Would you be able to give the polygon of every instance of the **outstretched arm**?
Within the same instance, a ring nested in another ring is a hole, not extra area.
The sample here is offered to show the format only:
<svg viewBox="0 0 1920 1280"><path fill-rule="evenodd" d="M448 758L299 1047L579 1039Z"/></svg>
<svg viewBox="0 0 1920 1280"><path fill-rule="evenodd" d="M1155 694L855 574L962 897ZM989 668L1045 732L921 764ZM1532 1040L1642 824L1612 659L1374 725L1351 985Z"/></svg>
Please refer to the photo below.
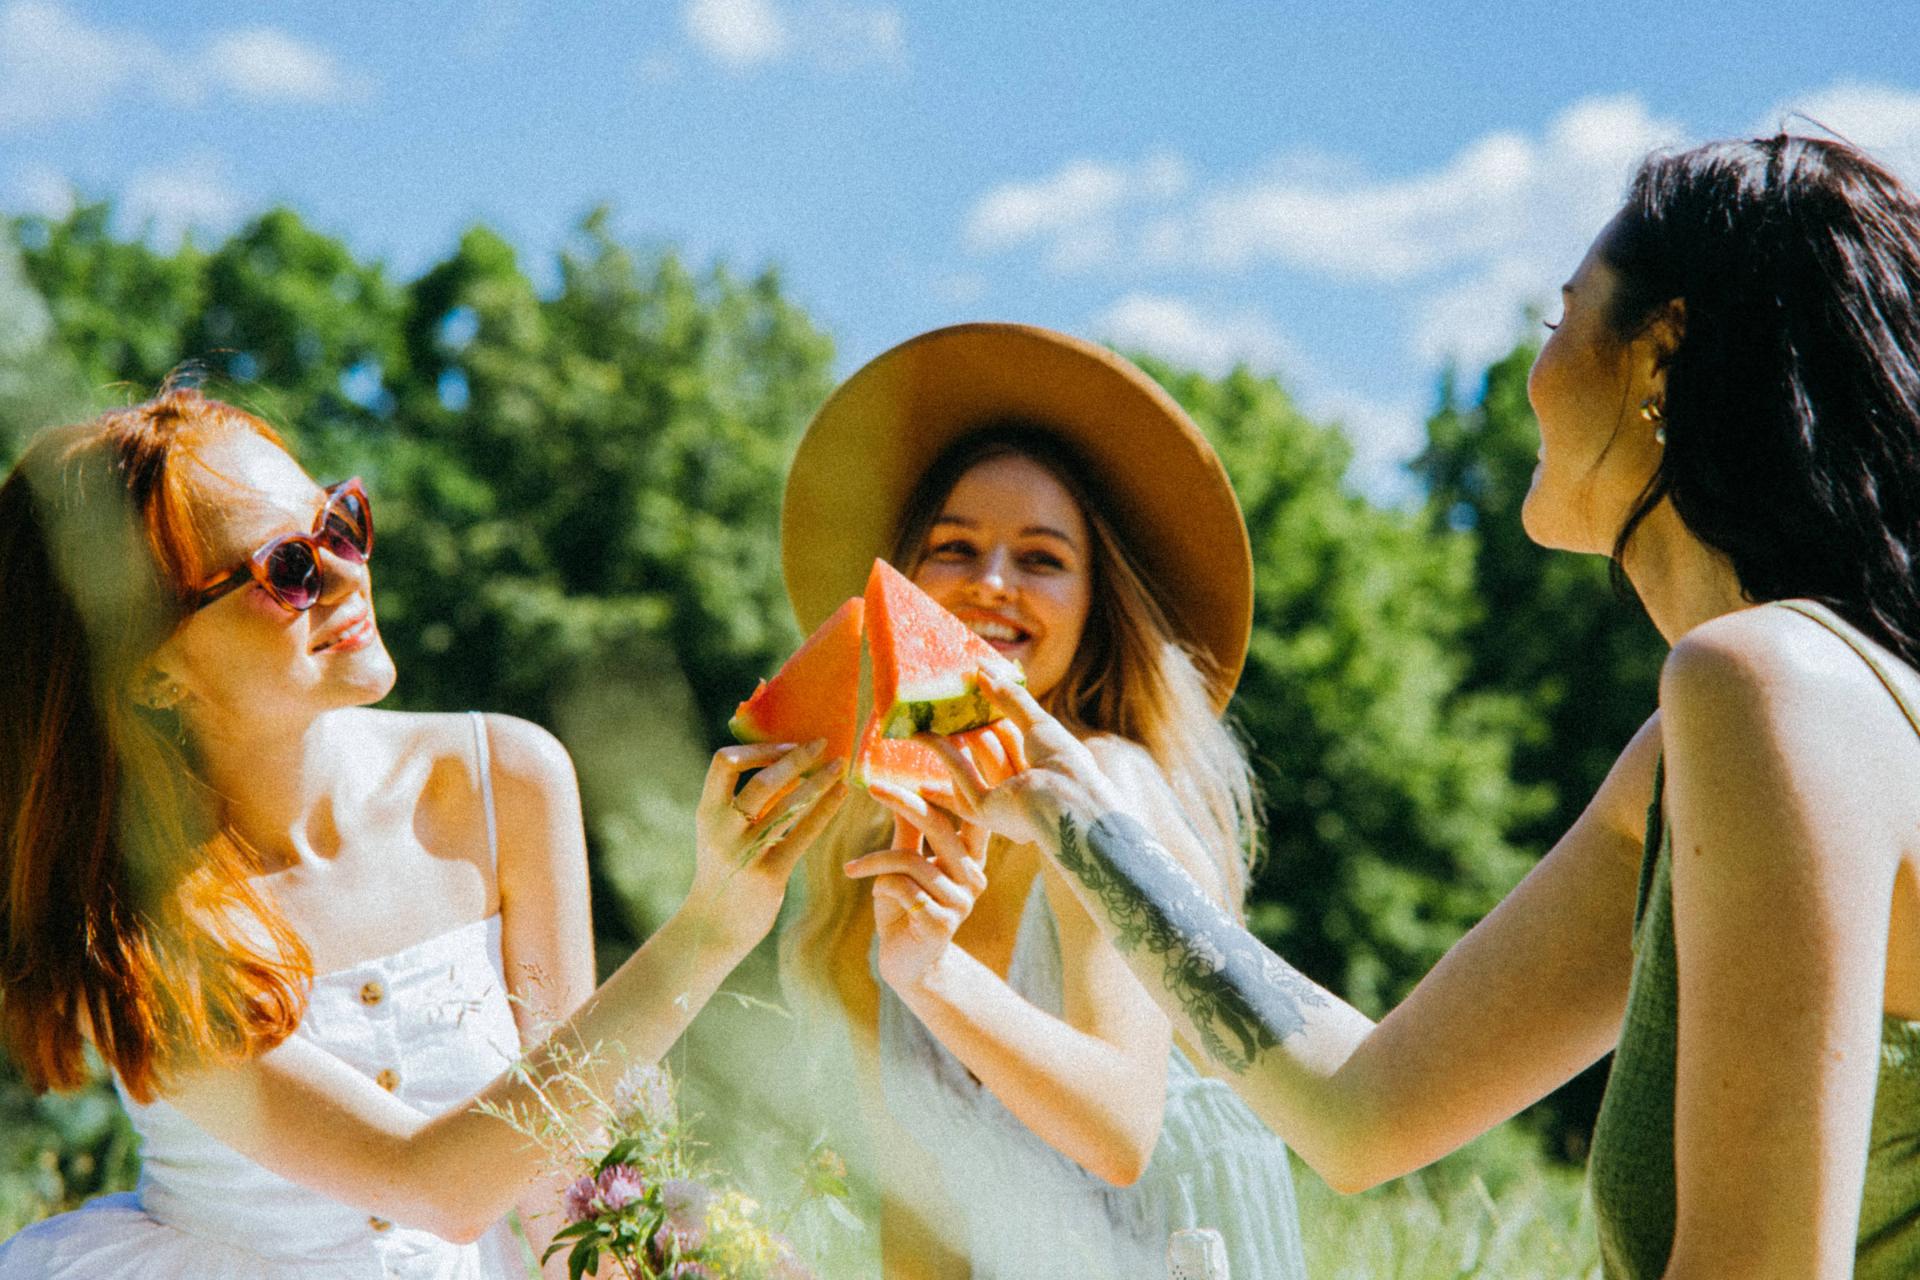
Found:
<svg viewBox="0 0 1920 1280"><path fill-rule="evenodd" d="M423 1117L329 1054L297 1037L245 1064L191 1073L168 1092L168 1100L212 1135L282 1176L381 1217L423 1227L456 1242L477 1239L541 1171L542 1155L534 1143L473 1104L488 1103L514 1113L544 1105L533 1087L514 1073L504 1074L468 1104L436 1117ZM585 1103L575 1079L603 1098L630 1066L662 1057L736 964L770 930L791 866L829 818L844 788L830 773L811 777L763 816L753 818L818 752L756 745L726 749L717 756L700 806L699 860L693 886L681 907L579 1010L525 1056L523 1067L561 1109ZM553 789L548 800L579 822L571 787ZM743 771L762 769L735 797L734 788ZM599 1049L583 1064L579 1051Z"/></svg>
<svg viewBox="0 0 1920 1280"><path fill-rule="evenodd" d="M1191 836L1153 831L1082 746L1019 688L982 671L982 683L1023 733L1032 769L991 789L962 756L948 750L962 809L1009 837L1038 843L1053 856L1082 902L1168 1015L1264 1119L1338 1190L1357 1190L1430 1162L1545 1094L1610 1048L1617 1036L1631 965L1630 941L1642 818L1650 795L1658 727L1643 727L1577 825L1494 912L1457 945L1404 1003L1378 1025L1270 952L1195 885L1167 844Z"/></svg>
<svg viewBox="0 0 1920 1280"><path fill-rule="evenodd" d="M530 1048L581 1007L594 991L594 968L586 845L571 761L563 745L544 728L513 717L491 714L484 717L498 834L497 861L504 973L521 1046ZM534 1182L517 1200L521 1228L535 1258L544 1256L555 1232L565 1225L561 1199L571 1171L557 1171ZM542 1274L550 1280L567 1280L567 1259L563 1250L544 1263Z"/></svg>

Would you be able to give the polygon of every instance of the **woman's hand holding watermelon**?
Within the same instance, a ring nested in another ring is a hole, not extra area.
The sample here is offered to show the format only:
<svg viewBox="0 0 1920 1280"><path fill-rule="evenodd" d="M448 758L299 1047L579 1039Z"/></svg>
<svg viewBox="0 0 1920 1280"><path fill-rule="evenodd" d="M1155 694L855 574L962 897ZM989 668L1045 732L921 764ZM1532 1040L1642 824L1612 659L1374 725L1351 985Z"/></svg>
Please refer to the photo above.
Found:
<svg viewBox="0 0 1920 1280"><path fill-rule="evenodd" d="M870 794L896 816L896 847L856 858L846 864L846 874L855 878L872 877L880 977L903 993L918 983L936 963L986 887L985 860L990 833L982 826L953 820L914 793L882 782L871 785Z"/></svg>
<svg viewBox="0 0 1920 1280"><path fill-rule="evenodd" d="M825 743L802 744L760 743L723 748L713 756L696 816L696 869L687 904L705 913L731 946L749 950L771 931L791 873L799 858L835 814L848 791L836 768L818 769ZM742 774L760 770L745 786L738 785Z"/></svg>
<svg viewBox="0 0 1920 1280"><path fill-rule="evenodd" d="M1011 841L1052 849L1058 845L1061 819L1072 815L1083 829L1106 815L1127 810L1118 788L1101 768L1090 749L1041 706L1023 685L1005 677L995 667L983 665L978 674L980 689L1004 719L995 723L1002 742L1012 741L1019 767L1010 777L995 778L953 741L929 735L917 735L943 756L954 779L954 808L963 818Z"/></svg>

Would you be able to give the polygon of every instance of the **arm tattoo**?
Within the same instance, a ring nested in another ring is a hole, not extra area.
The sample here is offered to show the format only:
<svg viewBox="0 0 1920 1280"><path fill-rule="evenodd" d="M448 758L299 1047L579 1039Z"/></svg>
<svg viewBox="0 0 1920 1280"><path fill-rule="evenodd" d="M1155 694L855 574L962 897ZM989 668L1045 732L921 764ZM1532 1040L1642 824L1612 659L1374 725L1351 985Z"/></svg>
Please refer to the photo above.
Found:
<svg viewBox="0 0 1920 1280"><path fill-rule="evenodd" d="M1262 1054L1305 1028L1304 1007L1324 1007L1328 1000L1310 982L1267 949L1212 901L1140 823L1125 814L1109 813L1083 835L1069 816L1060 818L1058 861L1098 902L1110 925L1116 947L1125 954L1144 949L1161 961L1166 989L1178 1000L1210 1057L1234 1073L1245 1073Z"/></svg>

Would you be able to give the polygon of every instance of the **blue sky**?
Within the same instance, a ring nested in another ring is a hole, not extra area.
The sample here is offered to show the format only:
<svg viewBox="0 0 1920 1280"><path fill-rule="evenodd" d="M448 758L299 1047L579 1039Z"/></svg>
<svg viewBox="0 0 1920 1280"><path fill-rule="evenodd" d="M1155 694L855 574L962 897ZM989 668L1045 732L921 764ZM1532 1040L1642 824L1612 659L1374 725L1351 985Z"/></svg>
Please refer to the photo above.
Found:
<svg viewBox="0 0 1920 1280"><path fill-rule="evenodd" d="M1920 180L1920 8L1902 0L1808 4L1350 4L854 0L669 0L623 5L536 4L528 0L279 6L0 0L0 211L58 210L74 197L113 194L160 239L219 234L279 202L406 278L449 251L462 227L484 221L510 236L538 277L571 224L595 203L612 204L623 235L745 270L777 263L793 296L837 339L843 370L924 328L972 317L1030 320L1219 370L1240 359L1279 373L1311 413L1347 422L1367 489L1390 495L1449 356L1471 369L1512 343L1530 299L1546 303L1612 207L1633 161L1650 147L1769 127L1797 107L1843 131Z"/></svg>

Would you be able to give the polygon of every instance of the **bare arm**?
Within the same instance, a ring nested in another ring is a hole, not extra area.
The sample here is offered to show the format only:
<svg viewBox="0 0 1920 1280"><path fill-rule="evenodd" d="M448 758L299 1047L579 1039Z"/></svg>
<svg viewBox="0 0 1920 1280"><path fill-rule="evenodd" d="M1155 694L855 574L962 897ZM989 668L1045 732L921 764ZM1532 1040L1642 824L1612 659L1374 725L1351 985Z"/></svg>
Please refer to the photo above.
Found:
<svg viewBox="0 0 1920 1280"><path fill-rule="evenodd" d="M1913 734L1867 669L1840 642L1784 610L1753 610L1709 623L1680 641L1662 674L1676 946L1680 978L1675 1124L1677 1221L1668 1277L1846 1277L1852 1270L1876 1082L1892 892L1912 823Z"/></svg>
<svg viewBox="0 0 1920 1280"><path fill-rule="evenodd" d="M1025 692L983 671L982 680L1025 733L1032 770L991 791L960 757L949 752L964 806L1010 836L1041 842L1066 872L1075 892L1176 1026L1204 1051L1254 1109L1338 1190L1358 1190L1430 1162L1540 1097L1609 1049L1617 1036L1631 965L1630 932L1640 841L1658 743L1654 721L1636 736L1581 819L1505 902L1475 928L1379 1026L1275 956L1208 899L1158 837L1132 812L1129 799Z"/></svg>
<svg viewBox="0 0 1920 1280"><path fill-rule="evenodd" d="M386 1218L427 1228L450 1240L474 1240L502 1215L540 1172L539 1149L504 1123L468 1105L425 1119L332 1056L296 1037L246 1064L189 1074L168 1095L170 1101L219 1140L291 1180ZM693 887L680 909L580 1009L524 1058L525 1067L563 1107L580 1102L563 1073L578 1070L593 1091L604 1096L631 1064L655 1061L670 1047L734 966L770 929L792 865L828 818L843 789L826 773L810 779L774 813L757 822L741 817L741 809L757 808L778 775L811 765L812 753L795 753L781 765L782 747L729 748L717 755L700 808L699 860ZM533 1087L507 1072L474 1099L514 1110L539 1105ZM571 787L544 791L544 803L579 820ZM744 769L773 764L744 788L735 806L733 786ZM601 1048L584 1071L568 1050Z"/></svg>
<svg viewBox="0 0 1920 1280"><path fill-rule="evenodd" d="M544 729L522 720L492 714L486 717L499 848L498 871L504 969L521 1046L531 1047L582 1006L593 992L594 974L586 846L571 763L563 746ZM559 1208L568 1176L560 1171L534 1181L517 1200L521 1228L538 1259L564 1221ZM565 1254L557 1254L542 1267L549 1280L565 1280Z"/></svg>
<svg viewBox="0 0 1920 1280"><path fill-rule="evenodd" d="M924 832L934 857L894 850L856 860L848 869L858 875L877 874L874 895L880 974L929 1029L1021 1122L1056 1150L1108 1182L1123 1186L1139 1178L1157 1142L1163 1114L1170 1027L1054 872L1046 889L1059 926L1063 987L1062 1017L1034 1006L995 972L951 940L984 884L984 831L959 829L906 798L876 788L876 795Z"/></svg>

